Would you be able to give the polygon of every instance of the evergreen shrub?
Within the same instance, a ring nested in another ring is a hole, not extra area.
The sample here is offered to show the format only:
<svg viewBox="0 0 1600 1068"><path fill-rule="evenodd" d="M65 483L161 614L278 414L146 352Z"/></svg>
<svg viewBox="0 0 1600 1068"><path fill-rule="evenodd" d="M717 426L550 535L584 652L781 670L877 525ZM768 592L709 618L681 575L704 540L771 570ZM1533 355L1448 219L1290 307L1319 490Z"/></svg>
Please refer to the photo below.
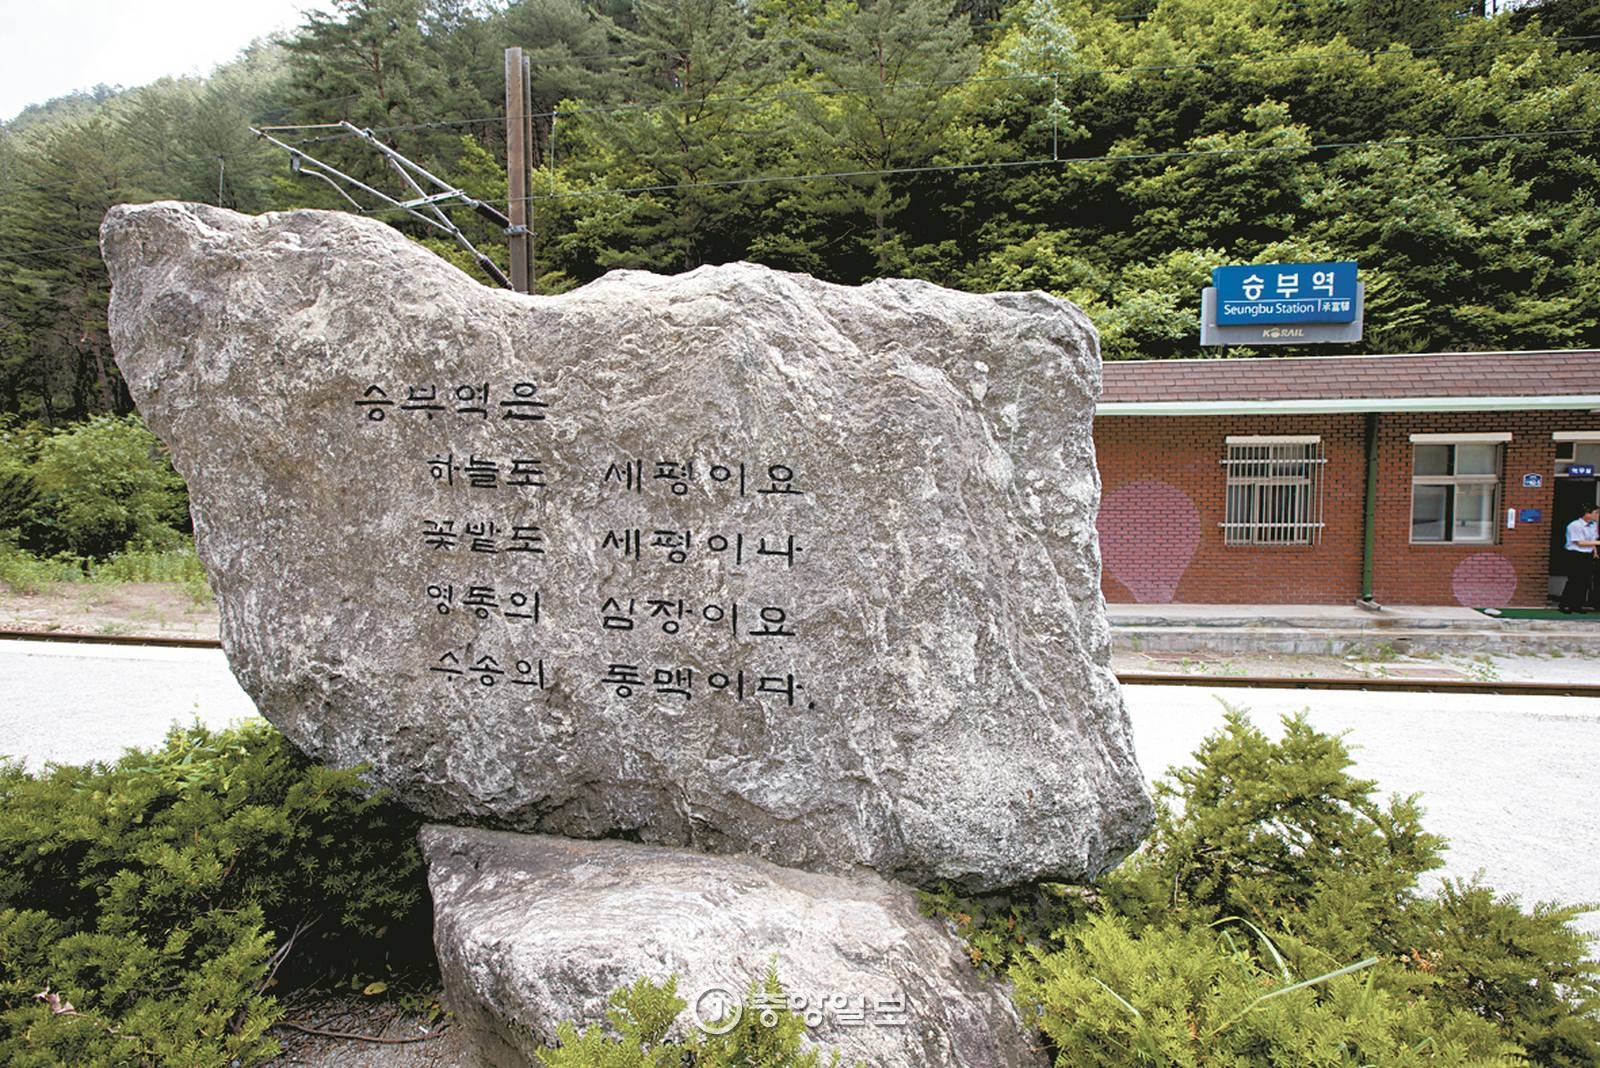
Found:
<svg viewBox="0 0 1600 1068"><path fill-rule="evenodd" d="M0 1064L17 1065L254 1065L277 1051L267 1030L281 1015L274 988L363 981L374 976L430 984L437 980L431 945L431 908L415 838L419 819L367 788L358 772L332 770L310 762L269 725L255 721L224 731L175 727L160 750L132 750L112 765L52 766L34 776L13 761L0 764Z"/></svg>
<svg viewBox="0 0 1600 1068"><path fill-rule="evenodd" d="M1194 766L1174 770L1155 788L1156 820L1145 846L1094 886L1044 886L971 900L946 892L925 897L927 910L947 918L968 940L974 963L1014 982L1018 1005L1053 1045L1060 1066L1497 1065L1600 1066L1600 973L1587 938L1570 924L1583 907L1539 904L1530 910L1476 882L1445 881L1436 895L1421 891L1418 878L1439 866L1443 840L1423 830L1416 796L1375 800L1375 783L1351 776L1349 751L1340 739L1314 731L1303 715L1288 718L1276 743L1232 710L1223 728L1200 745Z"/></svg>

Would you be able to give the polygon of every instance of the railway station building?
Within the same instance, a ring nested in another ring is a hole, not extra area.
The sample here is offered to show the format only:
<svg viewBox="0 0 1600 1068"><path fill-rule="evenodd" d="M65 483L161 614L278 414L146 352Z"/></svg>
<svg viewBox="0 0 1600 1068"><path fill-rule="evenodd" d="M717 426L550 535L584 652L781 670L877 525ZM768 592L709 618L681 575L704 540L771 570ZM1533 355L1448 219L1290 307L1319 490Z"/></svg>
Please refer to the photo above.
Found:
<svg viewBox="0 0 1600 1068"><path fill-rule="evenodd" d="M1589 350L1107 362L1094 430L1102 490L1099 519L1104 594L1111 603L1344 604L1363 598L1382 604L1541 607L1564 586L1564 526L1598 499L1594 471L1600 467L1600 351Z"/></svg>

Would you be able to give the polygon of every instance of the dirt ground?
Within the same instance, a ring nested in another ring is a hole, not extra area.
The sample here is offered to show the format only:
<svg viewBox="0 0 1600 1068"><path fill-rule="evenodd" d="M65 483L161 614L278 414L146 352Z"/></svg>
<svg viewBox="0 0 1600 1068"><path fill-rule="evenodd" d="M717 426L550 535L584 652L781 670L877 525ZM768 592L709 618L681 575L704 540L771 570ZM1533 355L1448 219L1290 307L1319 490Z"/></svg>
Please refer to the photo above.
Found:
<svg viewBox="0 0 1600 1068"><path fill-rule="evenodd" d="M214 601L197 602L179 583L56 583L35 594L16 593L0 583L0 630L81 634L110 637L141 636L217 639L218 615Z"/></svg>
<svg viewBox="0 0 1600 1068"><path fill-rule="evenodd" d="M456 1068L465 1064L458 1034L434 1001L396 1003L366 997L301 997L285 1004L285 1021L271 1031L284 1052L269 1064L313 1068Z"/></svg>

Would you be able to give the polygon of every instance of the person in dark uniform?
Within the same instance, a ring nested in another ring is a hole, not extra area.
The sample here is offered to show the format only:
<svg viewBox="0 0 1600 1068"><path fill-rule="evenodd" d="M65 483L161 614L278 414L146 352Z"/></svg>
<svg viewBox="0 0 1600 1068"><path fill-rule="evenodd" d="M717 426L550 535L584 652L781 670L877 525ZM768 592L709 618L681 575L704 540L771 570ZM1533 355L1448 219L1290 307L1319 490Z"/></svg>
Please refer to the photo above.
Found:
<svg viewBox="0 0 1600 1068"><path fill-rule="evenodd" d="M1596 571L1596 548L1600 543L1600 505L1589 505L1581 515L1567 525L1565 547L1568 554L1568 579L1559 604L1560 610L1564 613L1596 610L1597 592L1594 588Z"/></svg>

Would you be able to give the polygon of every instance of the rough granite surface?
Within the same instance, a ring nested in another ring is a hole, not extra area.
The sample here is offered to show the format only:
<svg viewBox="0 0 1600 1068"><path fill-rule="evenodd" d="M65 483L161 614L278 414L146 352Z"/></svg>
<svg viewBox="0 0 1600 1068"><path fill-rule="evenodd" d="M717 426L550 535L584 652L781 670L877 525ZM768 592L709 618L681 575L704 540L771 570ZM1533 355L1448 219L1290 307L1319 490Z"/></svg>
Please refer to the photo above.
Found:
<svg viewBox="0 0 1600 1068"><path fill-rule="evenodd" d="M750 988L774 968L791 1009L806 1020L806 1044L840 1052L843 1066L862 1061L875 1068L1040 1068L1048 1062L998 983L974 970L959 939L919 913L915 892L870 874L842 877L795 871L745 856L728 857L622 842L595 842L428 825L421 835L435 907L435 938L446 995L473 1063L506 1068L537 1066L534 1049L555 1043L555 1023L605 1024L608 994L643 977L659 983L676 976L678 994L688 1004L671 1033L681 1038L701 1021L715 1028L732 1026L732 1012L759 1012L775 1002L749 999Z"/></svg>
<svg viewBox="0 0 1600 1068"><path fill-rule="evenodd" d="M485 288L375 219L311 211L249 217L201 205L168 202L112 209L102 227L115 355L134 398L190 488L197 543L221 607L221 635L233 669L264 714L307 752L338 765L364 762L409 805L440 821L758 854L783 865L835 873L866 867L918 885L949 879L971 890L1099 874L1137 845L1151 818L1111 657L1093 522L1099 493L1090 427L1100 378L1095 335L1077 308L1040 293L968 295L909 280L845 287L742 263L670 277L620 271L560 297L522 296Z"/></svg>

